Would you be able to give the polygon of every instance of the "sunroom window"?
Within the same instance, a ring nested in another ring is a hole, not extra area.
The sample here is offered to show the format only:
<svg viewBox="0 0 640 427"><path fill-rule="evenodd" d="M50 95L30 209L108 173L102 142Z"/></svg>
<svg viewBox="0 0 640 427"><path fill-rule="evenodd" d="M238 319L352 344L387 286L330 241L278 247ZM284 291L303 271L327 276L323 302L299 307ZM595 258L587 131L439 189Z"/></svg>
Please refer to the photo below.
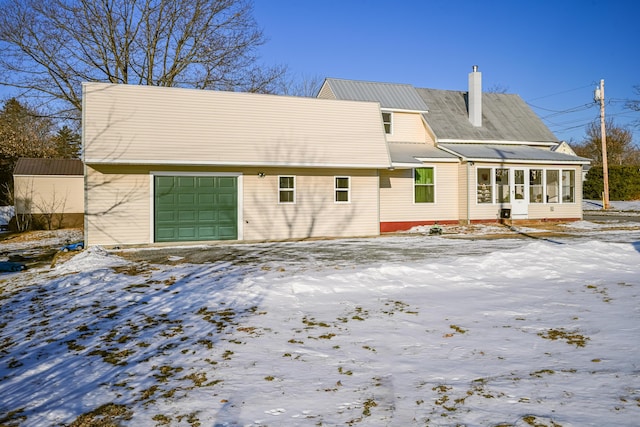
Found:
<svg viewBox="0 0 640 427"><path fill-rule="evenodd" d="M495 171L496 193L496 203L509 203L510 201L509 173L509 169L503 168L497 168Z"/></svg>
<svg viewBox="0 0 640 427"><path fill-rule="evenodd" d="M559 170L546 170L546 193L547 203L560 203L560 189Z"/></svg>
<svg viewBox="0 0 640 427"><path fill-rule="evenodd" d="M562 170L562 201L565 203L575 203L575 170Z"/></svg>
<svg viewBox="0 0 640 427"><path fill-rule="evenodd" d="M530 203L543 203L543 194L544 190L543 185L543 173L542 169L530 169L529 173L530 195Z"/></svg>
<svg viewBox="0 0 640 427"><path fill-rule="evenodd" d="M491 169L487 168L477 168L477 203L481 204L486 203L492 203L492 190Z"/></svg>

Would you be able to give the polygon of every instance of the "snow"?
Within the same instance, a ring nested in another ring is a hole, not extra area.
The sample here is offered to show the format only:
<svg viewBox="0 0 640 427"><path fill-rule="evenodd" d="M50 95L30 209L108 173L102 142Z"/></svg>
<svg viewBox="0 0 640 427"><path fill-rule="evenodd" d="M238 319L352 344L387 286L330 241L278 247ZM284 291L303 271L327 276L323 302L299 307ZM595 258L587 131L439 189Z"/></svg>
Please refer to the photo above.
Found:
<svg viewBox="0 0 640 427"><path fill-rule="evenodd" d="M0 423L27 426L70 425L81 416L111 418L114 424L142 426L333 426L337 425L390 426L576 426L597 425L636 426L640 410L640 222L622 227L583 221L565 227L569 235L495 238L488 235L504 229L443 227L444 236L406 235L369 239L207 246L118 251L91 248L49 267L0 276ZM520 228L521 235L541 230Z"/></svg>
<svg viewBox="0 0 640 427"><path fill-rule="evenodd" d="M14 213L14 207L12 206L0 206L0 225L4 225L9 224L10 219L13 217Z"/></svg>
<svg viewBox="0 0 640 427"><path fill-rule="evenodd" d="M640 199L635 201L610 201L610 205L609 209L616 211L631 211L640 212ZM583 210L602 210L603 202L599 200L583 200Z"/></svg>

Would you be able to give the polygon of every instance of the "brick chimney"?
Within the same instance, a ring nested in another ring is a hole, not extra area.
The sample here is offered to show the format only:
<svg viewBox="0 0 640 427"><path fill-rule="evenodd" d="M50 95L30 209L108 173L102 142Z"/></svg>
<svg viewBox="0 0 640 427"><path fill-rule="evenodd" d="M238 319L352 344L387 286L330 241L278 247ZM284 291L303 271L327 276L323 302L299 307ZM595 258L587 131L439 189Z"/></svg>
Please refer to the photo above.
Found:
<svg viewBox="0 0 640 427"><path fill-rule="evenodd" d="M468 106L469 120L474 127L482 127L482 89L481 72L478 71L478 66L474 65L470 74L469 72L468 87L469 85L468 94Z"/></svg>

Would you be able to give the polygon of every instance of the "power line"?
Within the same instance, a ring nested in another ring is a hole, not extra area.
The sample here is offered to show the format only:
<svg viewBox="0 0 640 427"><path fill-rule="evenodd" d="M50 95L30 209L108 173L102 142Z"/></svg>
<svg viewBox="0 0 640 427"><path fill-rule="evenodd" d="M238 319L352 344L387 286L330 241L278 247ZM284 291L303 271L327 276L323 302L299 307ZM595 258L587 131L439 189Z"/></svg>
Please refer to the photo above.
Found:
<svg viewBox="0 0 640 427"><path fill-rule="evenodd" d="M572 89L567 90L539 97L535 98L529 100L534 101L540 99L546 98L558 95L575 91L585 89L583 88L592 87L596 84L595 83L591 83L591 84Z"/></svg>

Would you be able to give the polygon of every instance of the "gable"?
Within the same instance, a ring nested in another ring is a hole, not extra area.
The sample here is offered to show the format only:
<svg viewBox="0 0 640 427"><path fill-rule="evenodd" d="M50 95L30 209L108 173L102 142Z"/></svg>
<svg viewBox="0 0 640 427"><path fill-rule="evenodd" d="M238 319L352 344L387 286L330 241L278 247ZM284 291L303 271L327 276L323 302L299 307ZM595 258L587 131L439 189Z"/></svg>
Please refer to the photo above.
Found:
<svg viewBox="0 0 640 427"><path fill-rule="evenodd" d="M83 142L86 163L139 164L161 164L332 167L389 167L389 157L378 104L370 102L359 102L232 92L95 83L84 83Z"/></svg>

